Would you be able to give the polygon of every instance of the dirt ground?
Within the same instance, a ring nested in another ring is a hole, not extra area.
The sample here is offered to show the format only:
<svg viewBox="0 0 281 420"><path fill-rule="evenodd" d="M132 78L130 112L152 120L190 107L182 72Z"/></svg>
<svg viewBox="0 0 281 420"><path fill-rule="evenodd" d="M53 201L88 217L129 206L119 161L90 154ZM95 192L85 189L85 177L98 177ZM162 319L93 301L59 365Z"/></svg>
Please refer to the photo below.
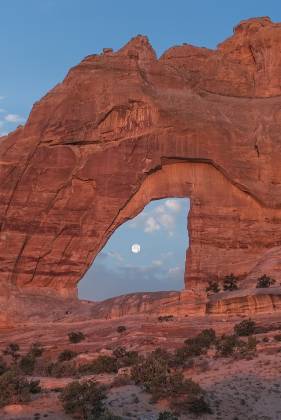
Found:
<svg viewBox="0 0 281 420"><path fill-rule="evenodd" d="M124 346L128 349L133 349L146 353L158 347L172 350L182 345L184 339L191 337L205 328L214 328L218 334L232 331L234 324L241 321L242 317L189 317L177 318L168 322L159 322L158 317L139 316L127 317L116 320L95 320L68 322L64 320L56 323L18 325L16 329L1 330L0 339L0 350L4 349L8 343L17 342L20 346L23 354L33 342L39 341L44 345L46 357L54 357L65 348L74 350L79 353L79 359L91 360L98 354L109 354L111 350L118 346ZM248 359L214 358L211 354L198 357L193 367L184 370L184 375L198 383L206 392L206 397L214 414L201 416L202 419L238 420L281 420L281 343L273 339L281 327L281 316L277 313L272 315L257 315L253 317L258 326L266 327L271 331L255 335L259 342L256 355ZM39 377L43 391L28 404L6 406L0 413L0 420L29 420L33 419L64 420L72 418L64 414L60 403L58 390L74 379L70 378L61 378ZM150 396L134 384L111 388L107 394L106 404L110 411L126 420L132 419L145 420L157 420L159 412L168 409L166 402L151 403ZM69 344L67 332L80 330L86 335L86 340L76 344ZM109 384L113 381L114 375L104 374L93 377L100 383ZM189 414L180 416L181 420L197 418ZM126 326L126 331L118 333L116 328L120 325ZM265 337L269 337L267 342L261 341Z"/></svg>

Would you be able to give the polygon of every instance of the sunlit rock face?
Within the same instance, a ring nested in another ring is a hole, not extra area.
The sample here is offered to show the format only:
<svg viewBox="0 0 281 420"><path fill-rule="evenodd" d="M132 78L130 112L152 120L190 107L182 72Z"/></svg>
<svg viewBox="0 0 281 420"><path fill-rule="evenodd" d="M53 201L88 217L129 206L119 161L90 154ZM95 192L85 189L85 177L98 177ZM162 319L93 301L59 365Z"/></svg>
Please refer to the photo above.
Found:
<svg viewBox="0 0 281 420"><path fill-rule="evenodd" d="M281 251L281 71L281 25L272 23L268 17L243 21L235 28L233 36L213 50L186 45L170 48L158 60L146 37L139 35L118 51L105 50L104 54L88 56L68 73L65 79L34 106L26 125L0 139L0 202L1 238L0 247L1 295L4 300L14 291L19 291L71 297L76 296L76 285L115 229L126 220L135 216L152 199L167 197L190 197L191 205L188 222L190 245L187 253L185 281L186 288L204 289L209 279L220 278L232 272L240 278L242 287L251 287L259 275L266 273L281 281L280 259Z"/></svg>

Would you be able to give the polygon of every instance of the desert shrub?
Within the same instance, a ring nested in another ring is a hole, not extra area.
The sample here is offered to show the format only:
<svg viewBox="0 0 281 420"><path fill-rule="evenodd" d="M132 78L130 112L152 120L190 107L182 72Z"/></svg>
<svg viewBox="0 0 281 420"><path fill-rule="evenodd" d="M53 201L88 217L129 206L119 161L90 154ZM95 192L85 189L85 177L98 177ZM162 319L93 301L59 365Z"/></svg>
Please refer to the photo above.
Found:
<svg viewBox="0 0 281 420"><path fill-rule="evenodd" d="M174 415L174 414L169 411L163 411L165 412L160 412L157 420L178 420L178 417Z"/></svg>
<svg viewBox="0 0 281 420"><path fill-rule="evenodd" d="M131 366L137 362L139 356L137 351L127 351L126 348L122 347L118 347L113 351L113 355L117 360L117 366L118 368L122 367Z"/></svg>
<svg viewBox="0 0 281 420"><path fill-rule="evenodd" d="M209 280L208 285L206 288L206 292L218 293L220 292L220 288L218 282L216 281L210 281Z"/></svg>
<svg viewBox="0 0 281 420"><path fill-rule="evenodd" d="M17 362L20 357L20 353L19 355L20 348L18 344L16 343L10 343L6 348L3 353L6 355L11 357L14 363L18 363Z"/></svg>
<svg viewBox="0 0 281 420"><path fill-rule="evenodd" d="M74 363L70 362L51 362L46 366L42 369L44 374L47 376L59 378L68 377L76 377L79 373Z"/></svg>
<svg viewBox="0 0 281 420"><path fill-rule="evenodd" d="M199 399L205 402L203 394L204 393L201 387L191 379L185 379L181 373L176 373L169 376L168 387L166 384L165 391L167 391L163 393L163 396L170 399L170 405L176 412L181 413L187 413L185 411L194 412L194 407ZM203 408L203 402L202 405Z"/></svg>
<svg viewBox="0 0 281 420"><path fill-rule="evenodd" d="M98 358L89 363L81 365L79 368L80 373L87 374L91 374L110 373L117 373L118 367L117 363L117 359L114 357L109 356L105 355L100 355Z"/></svg>
<svg viewBox="0 0 281 420"><path fill-rule="evenodd" d="M255 337L249 336L247 341L240 340L236 335L224 335L219 339L217 339L216 346L217 356L223 357L227 357L235 355L242 356L247 356L252 354L255 352L256 348L257 341L256 341Z"/></svg>
<svg viewBox="0 0 281 420"><path fill-rule="evenodd" d="M38 358L42 356L44 350L41 344L42 343L36 342L34 343L33 343L29 351L29 354L33 356L34 358Z"/></svg>
<svg viewBox="0 0 281 420"><path fill-rule="evenodd" d="M240 340L239 341L237 348L239 354L242 355L247 356L253 354L256 350L257 341L255 337L251 336L249 336L247 340L247 342Z"/></svg>
<svg viewBox="0 0 281 420"><path fill-rule="evenodd" d="M123 420L123 418L119 416L117 416L113 414L106 410L102 415L98 417L98 420Z"/></svg>
<svg viewBox="0 0 281 420"><path fill-rule="evenodd" d="M131 384L132 382L131 378L129 374L117 374L119 375L115 376L113 381L111 385L113 387L119 387Z"/></svg>
<svg viewBox="0 0 281 420"><path fill-rule="evenodd" d="M219 339L217 340L216 345L217 356L226 357L233 355L235 351L236 351L239 344L239 339L234 335L224 335Z"/></svg>
<svg viewBox="0 0 281 420"><path fill-rule="evenodd" d="M32 374L34 371L36 359L30 355L28 353L27 355L22 357L19 362L19 366L22 372L27 375L32 375Z"/></svg>
<svg viewBox="0 0 281 420"><path fill-rule="evenodd" d="M266 336L262 338L262 341L266 343L269 342L269 338Z"/></svg>
<svg viewBox="0 0 281 420"><path fill-rule="evenodd" d="M126 331L127 330L126 326L122 325L121 325L117 327L117 331L118 333L122 333Z"/></svg>
<svg viewBox="0 0 281 420"><path fill-rule="evenodd" d="M186 368L187 364L189 368L193 366L193 360L189 349L186 345L177 349L176 350L174 354L173 359L172 361L174 366L180 366L184 365Z"/></svg>
<svg viewBox="0 0 281 420"><path fill-rule="evenodd" d="M6 362L4 361L2 357L0 357L0 375L1 375L7 371L8 369Z"/></svg>
<svg viewBox="0 0 281 420"><path fill-rule="evenodd" d="M117 359L121 359L126 356L127 352L126 348L122 346L120 346L116 348L113 351L113 356Z"/></svg>
<svg viewBox="0 0 281 420"><path fill-rule="evenodd" d="M78 343L84 340L85 340L85 334L84 336L83 332L79 331L73 331L68 334L69 340L72 343Z"/></svg>
<svg viewBox="0 0 281 420"><path fill-rule="evenodd" d="M167 322L172 321L174 320L174 316L172 315L162 315L164 316L159 316L158 319L158 321L163 322Z"/></svg>
<svg viewBox="0 0 281 420"><path fill-rule="evenodd" d="M196 397L191 401L190 402L189 407L189 411L194 414L199 415L206 413L207 414L212 414L212 411L209 404L206 401L203 396L199 396L201 397Z"/></svg>
<svg viewBox="0 0 281 420"><path fill-rule="evenodd" d="M242 321L234 326L234 331L236 335L241 336L248 336L254 334L255 332L256 325L254 321L250 319L246 319Z"/></svg>
<svg viewBox="0 0 281 420"><path fill-rule="evenodd" d="M40 343L33 343L30 348L29 352L19 360L19 366L22 372L27 375L32 375L34 371L37 358L41 357L42 353L43 353L43 349Z"/></svg>
<svg viewBox="0 0 281 420"><path fill-rule="evenodd" d="M172 372L169 367L170 359L170 354L160 349L158 351L153 352L144 359L140 360L132 369L131 376L135 383L143 387L147 392L151 393L153 402L163 398L168 399L172 408L180 412L183 411L188 410L192 401L196 398L203 397L203 391L199 385L190 379L185 379L181 373L177 372ZM163 356L160 356L160 351L162 352Z"/></svg>
<svg viewBox="0 0 281 420"><path fill-rule="evenodd" d="M42 390L39 385L39 381L29 381L20 374L18 370L14 369L10 369L4 373L0 376L0 408L8 404L26 402L30 400L32 394L38 393Z"/></svg>
<svg viewBox="0 0 281 420"><path fill-rule="evenodd" d="M185 358L189 357L198 356L206 352L216 340L216 334L214 330L212 329L205 329L196 336L192 338L185 340L185 349L181 351Z"/></svg>
<svg viewBox="0 0 281 420"><path fill-rule="evenodd" d="M248 337L247 346L248 350L256 350L257 340L255 337L251 336Z"/></svg>
<svg viewBox="0 0 281 420"><path fill-rule="evenodd" d="M274 340L280 342L281 340L281 334L276 334L278 335L274 335Z"/></svg>
<svg viewBox="0 0 281 420"><path fill-rule="evenodd" d="M65 349L59 354L58 359L59 362L69 361L77 356L77 353L71 350Z"/></svg>
<svg viewBox="0 0 281 420"><path fill-rule="evenodd" d="M223 290L226 291L233 291L238 289L237 281L238 281L237 277L232 274L225 276L223 282Z"/></svg>
<svg viewBox="0 0 281 420"><path fill-rule="evenodd" d="M89 381L81 382L75 381L66 386L63 391L60 397L65 412L71 415L80 416L82 419L89 420L99 419L104 411L104 404L103 402L106 397L106 395L103 387L99 386L92 380L87 380Z"/></svg>
<svg viewBox="0 0 281 420"><path fill-rule="evenodd" d="M169 372L168 364L166 360L156 357L151 353L147 358L133 366L131 373L132 380L138 385L141 385L145 390L153 395L157 399L159 393L163 388L164 383L166 383Z"/></svg>
<svg viewBox="0 0 281 420"><path fill-rule="evenodd" d="M275 283L275 280L268 276L264 274L264 275L259 278L258 278L256 286L256 288L267 288L271 286Z"/></svg>

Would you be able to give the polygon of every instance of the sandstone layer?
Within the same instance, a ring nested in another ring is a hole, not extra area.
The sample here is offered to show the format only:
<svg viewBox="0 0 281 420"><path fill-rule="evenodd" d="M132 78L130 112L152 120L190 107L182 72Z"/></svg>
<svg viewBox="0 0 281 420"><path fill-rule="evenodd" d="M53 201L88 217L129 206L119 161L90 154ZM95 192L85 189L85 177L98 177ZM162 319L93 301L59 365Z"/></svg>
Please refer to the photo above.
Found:
<svg viewBox="0 0 281 420"><path fill-rule="evenodd" d="M158 59L146 36L137 36L116 53L106 48L102 54L89 56L70 71L63 82L59 84L34 106L26 124L0 140L0 275L2 303L18 291L75 297L77 284L115 229L126 220L137 215L149 201L169 196L190 197L191 203L188 224L190 244L187 254L185 280L186 288L202 290L209 279L220 278L232 272L240 278L242 287L252 287L258 276L265 273L280 281L281 233L281 52L281 24L272 23L269 18L257 18L241 22L234 30L234 34L214 50L186 45L172 47Z"/></svg>

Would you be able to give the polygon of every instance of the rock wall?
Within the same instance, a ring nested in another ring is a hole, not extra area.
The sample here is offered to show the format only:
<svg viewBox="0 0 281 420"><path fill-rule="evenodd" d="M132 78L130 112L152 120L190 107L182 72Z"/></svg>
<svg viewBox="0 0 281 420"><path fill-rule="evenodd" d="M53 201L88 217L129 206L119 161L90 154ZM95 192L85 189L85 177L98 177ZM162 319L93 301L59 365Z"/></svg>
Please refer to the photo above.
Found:
<svg viewBox="0 0 281 420"><path fill-rule="evenodd" d="M133 217L152 199L170 196L191 197L191 209L188 223L190 240L185 278L186 288L204 289L207 279L221 277L232 272L240 277L242 287L252 287L258 275L265 272L281 281L280 261L281 251L281 71L281 24L272 23L268 17L243 21L235 28L233 36L213 50L186 45L171 48L158 59L146 37L138 35L116 53L106 48L102 54L88 56L68 73L65 79L35 105L25 126L0 139L0 294L5 299L14 291L20 290L71 297L76 296L76 285L115 229L126 220Z"/></svg>

